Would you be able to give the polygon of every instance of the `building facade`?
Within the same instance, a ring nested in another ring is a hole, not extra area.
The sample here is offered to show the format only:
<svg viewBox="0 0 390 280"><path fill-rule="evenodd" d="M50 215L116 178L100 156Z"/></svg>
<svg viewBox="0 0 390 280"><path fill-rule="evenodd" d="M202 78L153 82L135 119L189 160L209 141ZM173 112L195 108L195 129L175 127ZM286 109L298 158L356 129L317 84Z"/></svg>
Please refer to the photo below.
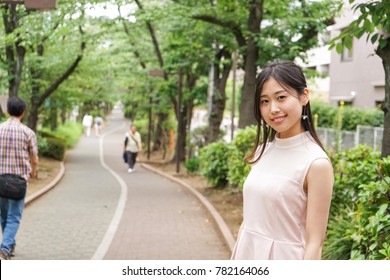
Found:
<svg viewBox="0 0 390 280"><path fill-rule="evenodd" d="M366 41L368 35L364 35L359 39L354 38L352 44L352 49L344 49L340 55L335 49L331 49L331 62L329 66L329 75L330 79L329 92L329 100L331 104L336 104L341 100L348 104L362 108L373 108L379 105L384 101L385 91L385 75L381 59L375 53L375 47L370 40ZM336 23L329 28L331 38L335 37L355 19L358 17L357 12L353 12L347 0L346 2L342 17L336 19ZM367 2L365 1L355 1L358 2Z"/></svg>
<svg viewBox="0 0 390 280"><path fill-rule="evenodd" d="M312 98L327 101L331 104L337 105L341 101L356 107L365 108L373 108L379 105L384 101L385 91L385 75L381 59L375 53L375 47L370 40L366 41L367 35L363 35L360 39L353 38L352 49L344 49L341 54L337 53L336 49L329 50L327 43L329 39L335 37L355 19L359 16L353 11L349 1L345 1L344 8L341 16L335 19L335 24L329 27L327 32L320 35L321 47L312 50L308 52L308 61L301 65L306 69L312 69L325 76L322 78L317 78L309 81L309 86L312 90ZM354 2L367 2L359 0Z"/></svg>

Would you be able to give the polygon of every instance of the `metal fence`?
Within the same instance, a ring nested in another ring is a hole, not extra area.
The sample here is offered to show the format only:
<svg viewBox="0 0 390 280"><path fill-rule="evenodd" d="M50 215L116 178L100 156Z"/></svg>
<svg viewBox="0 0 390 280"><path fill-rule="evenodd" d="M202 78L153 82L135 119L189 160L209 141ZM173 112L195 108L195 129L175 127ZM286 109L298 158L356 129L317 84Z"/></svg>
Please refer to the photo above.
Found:
<svg viewBox="0 0 390 280"><path fill-rule="evenodd" d="M335 129L327 128L317 128L317 133L325 147L329 147L333 149L345 150L348 149L353 148L361 144L367 145L371 147L376 151L381 151L382 145L383 131L383 127L374 127L357 125L356 131L341 131L338 135Z"/></svg>

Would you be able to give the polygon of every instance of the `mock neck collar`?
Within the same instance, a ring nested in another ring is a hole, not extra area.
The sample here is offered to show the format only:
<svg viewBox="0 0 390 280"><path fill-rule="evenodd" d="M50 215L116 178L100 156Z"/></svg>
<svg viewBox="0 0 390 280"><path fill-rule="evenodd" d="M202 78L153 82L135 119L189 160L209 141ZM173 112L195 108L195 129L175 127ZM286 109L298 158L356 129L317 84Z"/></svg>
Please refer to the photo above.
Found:
<svg viewBox="0 0 390 280"><path fill-rule="evenodd" d="M301 145L302 144L310 140L311 139L310 132L308 131L304 131L306 132L303 132L294 136L287 138L278 138L278 136L276 134L274 141L275 145L277 148L286 149Z"/></svg>

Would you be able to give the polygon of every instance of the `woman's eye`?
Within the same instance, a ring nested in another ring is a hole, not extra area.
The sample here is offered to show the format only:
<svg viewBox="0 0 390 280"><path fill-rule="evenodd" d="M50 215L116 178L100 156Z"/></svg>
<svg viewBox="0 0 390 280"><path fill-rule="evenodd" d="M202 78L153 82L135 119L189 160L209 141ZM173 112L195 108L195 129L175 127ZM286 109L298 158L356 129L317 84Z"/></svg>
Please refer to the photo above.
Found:
<svg viewBox="0 0 390 280"><path fill-rule="evenodd" d="M266 104L268 101L269 100L260 100L260 104Z"/></svg>
<svg viewBox="0 0 390 280"><path fill-rule="evenodd" d="M278 97L278 100L283 100L287 97L282 95Z"/></svg>

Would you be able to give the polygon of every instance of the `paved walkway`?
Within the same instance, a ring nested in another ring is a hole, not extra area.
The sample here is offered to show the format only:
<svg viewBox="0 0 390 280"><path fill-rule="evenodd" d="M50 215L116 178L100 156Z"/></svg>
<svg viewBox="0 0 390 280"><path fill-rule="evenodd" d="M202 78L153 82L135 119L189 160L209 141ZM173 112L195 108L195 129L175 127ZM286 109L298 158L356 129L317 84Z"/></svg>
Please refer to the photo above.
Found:
<svg viewBox="0 0 390 280"><path fill-rule="evenodd" d="M82 137L76 147L67 153L65 165L66 170L63 178L55 188L28 206L25 210L17 240L16 259L47 259L54 260L75 259L225 259L229 258L229 250L209 214L196 198L181 186L138 165L134 173L128 175L126 166L121 160L123 137L128 128L128 124L119 112L114 112L110 119L111 125L104 129L102 137Z"/></svg>

